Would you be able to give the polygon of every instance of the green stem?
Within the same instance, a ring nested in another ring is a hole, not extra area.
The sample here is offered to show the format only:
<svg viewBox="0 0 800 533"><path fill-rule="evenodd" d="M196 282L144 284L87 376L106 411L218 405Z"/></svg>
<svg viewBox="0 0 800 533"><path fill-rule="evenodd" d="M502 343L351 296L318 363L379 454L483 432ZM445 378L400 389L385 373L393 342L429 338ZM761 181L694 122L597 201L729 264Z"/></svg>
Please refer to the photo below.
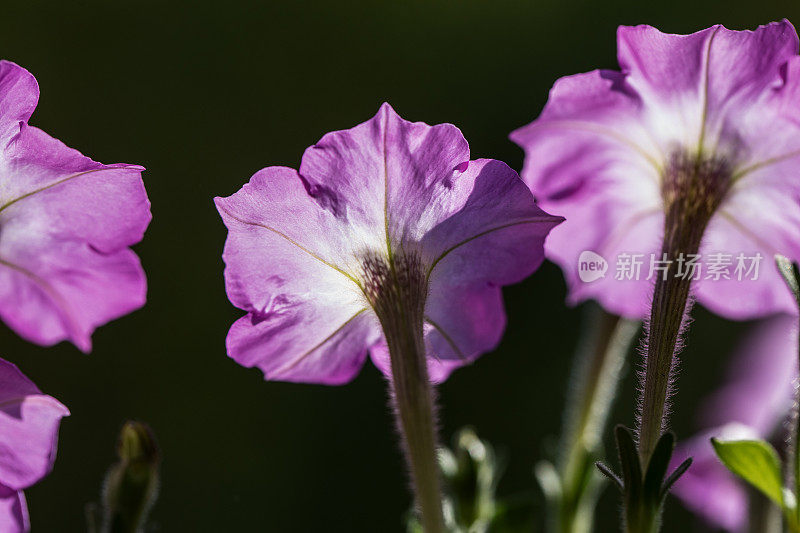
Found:
<svg viewBox="0 0 800 533"><path fill-rule="evenodd" d="M435 424L433 389L428 375L423 338L422 316L410 318L406 312L384 316L383 320L393 322L383 324L390 355L392 374L392 395L399 428L401 433L423 528L426 533L440 533L444 531L439 467L437 459L437 442Z"/></svg>
<svg viewBox="0 0 800 533"><path fill-rule="evenodd" d="M687 219L679 204L666 213L665 234L660 259L668 260L665 273L659 273L656 279L650 318L648 325L644 380L643 384L638 448L642 465L648 465L654 449L665 428L667 420L667 403L676 349L684 318L688 314L690 306L688 300L692 277L679 275L679 257L686 257L697 254L708 219Z"/></svg>
<svg viewBox="0 0 800 533"><path fill-rule="evenodd" d="M557 523L551 525L551 531L563 533L589 533L593 527L591 514L597 499L595 461L600 453L608 417L626 358L641 324L637 321L627 320L609 313L598 307L590 309L589 322L591 326L578 351L576 369L572 380L573 384L567 407L567 419L561 441L562 454L559 467L562 489L557 508Z"/></svg>

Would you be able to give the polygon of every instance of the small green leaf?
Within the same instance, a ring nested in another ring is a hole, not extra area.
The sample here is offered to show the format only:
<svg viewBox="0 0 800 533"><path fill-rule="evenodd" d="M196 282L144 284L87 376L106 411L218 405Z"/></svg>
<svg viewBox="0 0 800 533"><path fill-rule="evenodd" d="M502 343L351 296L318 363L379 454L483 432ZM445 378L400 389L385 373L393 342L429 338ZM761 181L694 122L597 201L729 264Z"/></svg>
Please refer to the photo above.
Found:
<svg viewBox="0 0 800 533"><path fill-rule="evenodd" d="M731 471L759 490L780 507L783 508L784 504L780 462L777 453L769 443L763 441L753 440L721 441L712 438L711 442L720 461Z"/></svg>

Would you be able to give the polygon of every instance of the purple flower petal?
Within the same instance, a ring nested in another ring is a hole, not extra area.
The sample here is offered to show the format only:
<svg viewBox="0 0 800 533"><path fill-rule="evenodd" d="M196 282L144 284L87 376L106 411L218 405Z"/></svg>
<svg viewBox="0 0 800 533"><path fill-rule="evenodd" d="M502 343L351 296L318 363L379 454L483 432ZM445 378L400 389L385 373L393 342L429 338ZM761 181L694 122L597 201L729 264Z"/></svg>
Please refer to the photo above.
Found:
<svg viewBox="0 0 800 533"><path fill-rule="evenodd" d="M22 491L17 491L4 486L0 483L0 530L4 533L26 533L30 531L30 524L25 497Z"/></svg>
<svg viewBox="0 0 800 533"><path fill-rule="evenodd" d="M151 218L149 204L141 178L142 167L129 165L104 165L95 162L25 122L35 106L38 96L35 80L27 71L9 62L0 63L0 131L10 132L0 138L0 174L4 176L0 193L0 316L23 337L39 344L50 345L63 340L70 340L83 351L90 351L92 333L96 327L142 306L145 300L146 282L139 260L128 248L140 240Z"/></svg>
<svg viewBox="0 0 800 533"><path fill-rule="evenodd" d="M249 313L233 325L228 335L227 346L229 355L244 366L259 366L268 379L336 384L352 380L365 360L368 345L377 340L377 328L351 275L333 263L345 264L344 252L358 236L347 235L349 228L315 202L294 170L280 167L270 167L259 172L237 193L230 197L215 200L220 213L229 230L224 252L226 288L230 302Z"/></svg>
<svg viewBox="0 0 800 533"><path fill-rule="evenodd" d="M28 487L42 478L51 470L56 453L58 430L61 418L69 415L68 409L55 399L40 392L36 385L23 375L13 364L0 360L0 484L15 490L20 490Z"/></svg>
<svg viewBox="0 0 800 533"><path fill-rule="evenodd" d="M13 128L17 126L19 122L27 122L36 108L39 92L38 85L35 79L29 72L13 63L6 61L0 61L0 139L4 140L13 135Z"/></svg>
<svg viewBox="0 0 800 533"><path fill-rule="evenodd" d="M388 360L378 320L367 297L369 261L389 261L391 257L414 257L420 274L429 280L425 332L430 361L456 361L434 364L433 379L444 379L449 371L497 345L505 322L498 286L520 281L536 269L543 259L542 245L547 232L562 219L548 215L534 204L533 198L516 173L500 162L488 160L469 161L468 145L458 129L448 124L432 126L404 121L385 103L374 118L349 130L329 133L305 152L299 171L274 166L260 171L235 195L214 200L229 231L224 254L226 289L231 302L248 313L230 329L227 353L243 365L261 367L268 379L336 384L353 379L369 350L377 366L388 373Z"/></svg>
<svg viewBox="0 0 800 533"><path fill-rule="evenodd" d="M547 255L563 268L570 290L569 302L597 299L610 311L630 317L645 317L653 280L647 279L650 256L658 253L663 232L663 204L660 191L665 172L677 154L713 162L728 172L727 191L706 232L700 251L705 266L714 252L751 257L760 254L763 259L758 279L721 281L703 276L693 284L700 303L729 318L742 319L790 311L793 305L781 280L768 266L775 252L800 260L800 189L795 178L800 170L800 61L796 31L787 20L748 31L731 31L719 25L690 35L667 35L649 26L621 27L618 34L619 61L622 72L598 71L561 78L554 86L545 109L537 120L510 136L527 151L523 178L537 193L541 207L564 214L568 222L555 229L546 246ZM602 255L610 265L608 276L586 284L578 277L578 259L585 250ZM639 254L644 262L639 280L614 279L614 269L621 254Z"/></svg>

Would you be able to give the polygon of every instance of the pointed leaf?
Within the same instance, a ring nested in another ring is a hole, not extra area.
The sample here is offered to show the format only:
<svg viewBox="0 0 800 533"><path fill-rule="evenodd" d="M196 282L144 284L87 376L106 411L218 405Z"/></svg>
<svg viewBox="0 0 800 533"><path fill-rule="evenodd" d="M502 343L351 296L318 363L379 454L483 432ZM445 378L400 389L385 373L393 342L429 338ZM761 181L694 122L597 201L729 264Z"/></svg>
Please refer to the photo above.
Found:
<svg viewBox="0 0 800 533"><path fill-rule="evenodd" d="M712 438L711 442L720 461L731 471L759 490L780 507L784 505L780 462L777 453L769 443L757 440L720 441Z"/></svg>
<svg viewBox="0 0 800 533"><path fill-rule="evenodd" d="M664 499L674 483L686 472L693 462L693 458L689 457L680 464L665 480L659 496L659 501Z"/></svg>
<svg viewBox="0 0 800 533"><path fill-rule="evenodd" d="M639 498L641 494L642 480L641 466L631 430L619 424L615 429L615 433L621 468L622 478L624 486L625 492L629 497Z"/></svg>
<svg viewBox="0 0 800 533"><path fill-rule="evenodd" d="M674 448L675 438L673 433L669 432L661 436L650 458L644 478L644 486L643 488L645 496L651 503L656 503L660 500L660 496L663 483Z"/></svg>
<svg viewBox="0 0 800 533"><path fill-rule="evenodd" d="M622 492L624 492L624 488L622 480L606 465L598 460L595 464L599 471L613 482L618 489Z"/></svg>

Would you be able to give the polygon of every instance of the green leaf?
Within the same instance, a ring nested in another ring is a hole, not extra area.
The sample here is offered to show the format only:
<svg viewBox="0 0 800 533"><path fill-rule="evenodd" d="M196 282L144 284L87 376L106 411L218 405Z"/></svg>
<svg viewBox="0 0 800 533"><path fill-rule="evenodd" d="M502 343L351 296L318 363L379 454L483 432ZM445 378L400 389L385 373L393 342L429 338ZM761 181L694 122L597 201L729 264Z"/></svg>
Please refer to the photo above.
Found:
<svg viewBox="0 0 800 533"><path fill-rule="evenodd" d="M731 471L759 490L780 507L784 507L783 491L780 462L776 451L768 442L756 440L721 441L712 438L711 442L720 461Z"/></svg>

